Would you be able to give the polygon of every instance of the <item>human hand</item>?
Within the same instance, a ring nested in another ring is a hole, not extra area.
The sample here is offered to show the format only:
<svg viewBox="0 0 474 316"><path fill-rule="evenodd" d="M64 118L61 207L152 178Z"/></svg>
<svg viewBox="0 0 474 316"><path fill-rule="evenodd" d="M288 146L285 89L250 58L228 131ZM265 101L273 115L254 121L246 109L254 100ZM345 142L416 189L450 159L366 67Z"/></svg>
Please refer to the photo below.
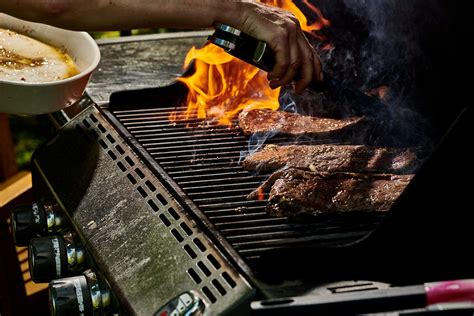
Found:
<svg viewBox="0 0 474 316"><path fill-rule="evenodd" d="M274 68L268 75L270 82L270 86L273 88L289 83L295 80L295 92L300 93L314 80L323 81L322 65L319 57L305 36L296 17L290 12L282 9L261 3L252 1L245 1L241 3L241 16L239 24L235 26L242 31L258 39L266 42L275 53L276 64Z"/></svg>

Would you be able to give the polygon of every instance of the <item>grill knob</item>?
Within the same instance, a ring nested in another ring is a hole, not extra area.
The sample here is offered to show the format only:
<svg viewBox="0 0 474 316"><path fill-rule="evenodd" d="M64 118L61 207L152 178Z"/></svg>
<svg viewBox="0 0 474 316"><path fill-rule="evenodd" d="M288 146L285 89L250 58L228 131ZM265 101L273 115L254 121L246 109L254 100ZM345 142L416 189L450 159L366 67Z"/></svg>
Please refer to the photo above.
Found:
<svg viewBox="0 0 474 316"><path fill-rule="evenodd" d="M46 215L43 208L40 203L35 203L31 205L26 205L14 207L11 212L11 222L13 235L16 245L21 246L27 246L31 238L38 237L42 235L46 234Z"/></svg>
<svg viewBox="0 0 474 316"><path fill-rule="evenodd" d="M106 315L111 313L116 309L114 306L111 293L109 288L105 281L98 279L94 272L87 270L83 275L51 281L49 285L49 298L51 315L55 316L58 315L60 316L65 315L69 316L80 315Z"/></svg>
<svg viewBox="0 0 474 316"><path fill-rule="evenodd" d="M51 315L53 316L60 315L92 315L92 309L91 298L89 292L89 288L85 276L79 276L51 281L49 285L49 299Z"/></svg>
<svg viewBox="0 0 474 316"><path fill-rule="evenodd" d="M27 246L30 240L33 238L59 232L64 228L65 218L55 205L48 202L38 202L30 205L18 206L13 208L10 215L13 235L15 244L19 246Z"/></svg>
<svg viewBox="0 0 474 316"><path fill-rule="evenodd" d="M204 313L205 306L204 302L195 291L189 291L183 293L166 303L161 309L154 313L155 316L171 315L169 316L179 315L196 316L205 314Z"/></svg>
<svg viewBox="0 0 474 316"><path fill-rule="evenodd" d="M75 242L71 234L62 237L54 236L35 238L30 241L29 252L29 267L32 280L37 283L46 282L63 277L78 274L85 270L85 264L86 260L85 249L79 243Z"/></svg>

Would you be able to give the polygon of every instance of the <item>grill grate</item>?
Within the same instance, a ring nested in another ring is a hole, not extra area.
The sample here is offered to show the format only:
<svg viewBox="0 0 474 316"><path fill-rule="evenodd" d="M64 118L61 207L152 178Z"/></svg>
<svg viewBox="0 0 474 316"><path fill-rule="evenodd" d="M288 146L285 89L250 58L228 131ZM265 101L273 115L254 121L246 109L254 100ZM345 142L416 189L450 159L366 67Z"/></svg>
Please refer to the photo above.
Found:
<svg viewBox="0 0 474 316"><path fill-rule="evenodd" d="M285 218L271 218L265 212L266 201L250 201L245 198L268 177L264 175L255 175L243 169L239 163L242 151L248 150L248 141L236 124L232 127L218 126L202 120L193 119L184 121L183 117L177 116L178 122L170 122L168 118L172 112L184 110L183 108L169 107L165 108L118 110L112 113L174 180L242 257L250 264L259 258L265 252L305 243L328 246L353 241L363 236L381 220L380 215L360 216L337 218L319 218L301 221ZM288 139L276 136L270 140L271 143L280 144L288 143ZM310 141L302 139L298 143L307 143Z"/></svg>

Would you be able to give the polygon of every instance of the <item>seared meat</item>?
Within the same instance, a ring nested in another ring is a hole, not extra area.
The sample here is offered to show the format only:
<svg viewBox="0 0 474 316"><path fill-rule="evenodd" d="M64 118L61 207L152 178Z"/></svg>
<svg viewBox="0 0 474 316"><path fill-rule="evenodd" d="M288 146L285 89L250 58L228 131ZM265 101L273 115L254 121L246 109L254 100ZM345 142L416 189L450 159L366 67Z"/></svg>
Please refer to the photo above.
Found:
<svg viewBox="0 0 474 316"><path fill-rule="evenodd" d="M262 186L249 195L250 200L256 198L262 191L271 186L270 194L266 210L270 216L293 216L305 214L329 214L349 212L387 211L412 179L413 175L369 174L345 173L319 173L292 168L274 173Z"/></svg>
<svg viewBox="0 0 474 316"><path fill-rule="evenodd" d="M256 152L245 158L243 162L243 167L248 170L269 171L274 171L285 167L292 167L319 172L344 172L348 171L359 172L410 173L413 173L418 163L417 155L413 151L406 149L400 149L377 147L372 147L361 145L290 145L286 146L270 145L266 145L263 150Z"/></svg>
<svg viewBox="0 0 474 316"><path fill-rule="evenodd" d="M256 109L249 111L244 111L239 114L239 125L245 135L257 133L266 133L271 132L289 135L310 135L339 133L350 127L357 125L363 121L363 117L357 117L342 119L336 119L322 118L307 116L281 111L275 111L268 109Z"/></svg>

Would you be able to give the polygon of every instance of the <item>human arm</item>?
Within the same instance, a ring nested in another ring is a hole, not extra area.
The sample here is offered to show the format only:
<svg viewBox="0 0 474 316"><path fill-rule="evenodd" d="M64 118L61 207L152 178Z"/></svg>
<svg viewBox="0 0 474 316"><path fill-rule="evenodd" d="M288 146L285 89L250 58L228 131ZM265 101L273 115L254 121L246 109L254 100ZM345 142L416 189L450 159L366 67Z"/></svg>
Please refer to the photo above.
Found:
<svg viewBox="0 0 474 316"><path fill-rule="evenodd" d="M158 27L193 28L205 28L213 26L217 22L225 23L268 43L275 52L276 66L268 76L272 81L270 86L275 87L289 83L299 74L299 78L295 86L296 91L301 92L313 79L320 80L321 66L319 58L303 34L295 17L289 12L257 2L244 0L240 1L234 0L223 1L217 0L92 0L0 0L0 11L28 20L40 22L70 29L92 31Z"/></svg>

